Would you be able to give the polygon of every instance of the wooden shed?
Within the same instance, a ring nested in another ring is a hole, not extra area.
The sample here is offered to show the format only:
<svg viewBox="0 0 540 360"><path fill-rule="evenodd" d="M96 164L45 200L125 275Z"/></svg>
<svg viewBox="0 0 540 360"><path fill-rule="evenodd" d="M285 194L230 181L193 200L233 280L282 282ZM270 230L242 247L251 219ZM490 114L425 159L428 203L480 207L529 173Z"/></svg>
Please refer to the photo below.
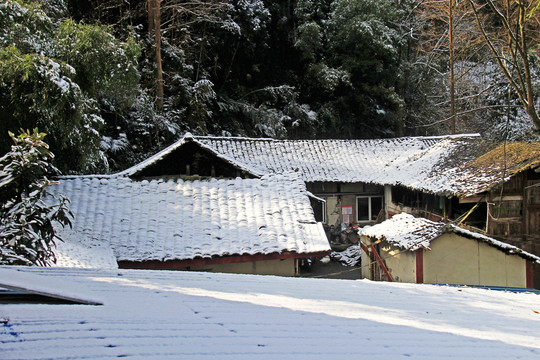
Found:
<svg viewBox="0 0 540 360"><path fill-rule="evenodd" d="M532 264L540 262L540 258L517 247L454 225L435 222L403 213L395 216L391 219L362 231L361 240L367 250L362 257L363 277L374 280L442 284L457 284L533 288L533 269Z"/></svg>

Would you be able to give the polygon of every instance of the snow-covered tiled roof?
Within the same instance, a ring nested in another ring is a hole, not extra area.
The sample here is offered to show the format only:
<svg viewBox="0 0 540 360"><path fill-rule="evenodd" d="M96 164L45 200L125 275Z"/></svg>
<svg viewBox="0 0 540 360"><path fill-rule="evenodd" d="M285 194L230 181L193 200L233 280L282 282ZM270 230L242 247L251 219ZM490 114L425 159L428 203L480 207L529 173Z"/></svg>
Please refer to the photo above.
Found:
<svg viewBox="0 0 540 360"><path fill-rule="evenodd" d="M304 183L293 174L263 176L259 179L244 179L195 181L169 180L134 181L124 176L64 178L51 188L53 193L66 194L71 202L70 207L75 216L73 224L74 230L93 240L107 242L119 261L182 260L220 256L267 254L289 252L307 254L330 250L322 225L316 223Z"/></svg>
<svg viewBox="0 0 540 360"><path fill-rule="evenodd" d="M498 146L492 142L484 141L475 134L434 137L409 137L386 139L342 140L284 140L253 138L194 136L188 133L181 140L139 164L120 174L132 176L172 154L187 142L193 142L223 160L242 170L257 176L273 173L279 174L290 171L297 172L300 178L307 182L360 182L384 185L400 185L417 190L438 194L467 196L485 191L504 181L517 172L540 164L540 143L514 143Z"/></svg>
<svg viewBox="0 0 540 360"><path fill-rule="evenodd" d="M409 214L402 213L395 215L391 218L379 224L363 229L359 235L364 236L377 240L385 240L392 245L403 249L415 251L421 248L429 248L429 243L441 234L444 223L434 222L424 218L417 218Z"/></svg>
<svg viewBox="0 0 540 360"><path fill-rule="evenodd" d="M60 267L90 268L111 269L115 269L119 267L108 241L92 239L87 238L84 234L74 231L70 227L62 230L62 241L57 241L54 253L57 261L51 266Z"/></svg>
<svg viewBox="0 0 540 360"><path fill-rule="evenodd" d="M401 158L406 158L437 143L442 139L432 138L408 138L365 140L289 140L229 138L197 137L198 141L205 146L213 149L218 153L223 154L248 167L256 169L260 173L281 173L287 171L296 171L303 180L311 182L322 181L357 182L378 182L381 171L391 162Z"/></svg>
<svg viewBox="0 0 540 360"><path fill-rule="evenodd" d="M424 218L417 218L409 214L401 213L394 216L390 219L361 231L361 236L365 236L375 240L385 240L390 244L402 249L414 251L423 248L429 248L430 243L444 233L451 232L486 243L510 254L515 254L528 260L540 263L540 257L529 253L515 246L500 241L484 235L476 233L452 224L447 224L440 222L434 222Z"/></svg>
<svg viewBox="0 0 540 360"><path fill-rule="evenodd" d="M532 293L518 293L459 287L366 281L355 281L172 271L72 269L29 267L10 268L8 273L0 266L0 278L19 278L14 272L33 275L34 284L74 282L104 305L98 306L76 305L4 304L0 305L0 358L33 360L42 359L68 360L125 358L161 360L186 359L200 360L227 359L243 360L262 359L308 360L339 359L497 359L540 359L539 295Z"/></svg>

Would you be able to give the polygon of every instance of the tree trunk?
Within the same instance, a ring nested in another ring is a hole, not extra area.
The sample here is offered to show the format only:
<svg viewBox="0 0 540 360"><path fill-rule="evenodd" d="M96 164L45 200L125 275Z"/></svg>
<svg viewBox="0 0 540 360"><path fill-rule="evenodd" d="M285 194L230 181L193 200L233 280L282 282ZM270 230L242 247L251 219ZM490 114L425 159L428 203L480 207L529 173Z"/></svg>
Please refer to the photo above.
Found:
<svg viewBox="0 0 540 360"><path fill-rule="evenodd" d="M149 0L149 29L151 32L151 27L153 27L154 36L155 40L155 44L156 80L156 105L159 111L163 110L164 89L163 72L162 68L161 49L161 25L160 21L161 17L161 11L160 6L161 0Z"/></svg>
<svg viewBox="0 0 540 360"><path fill-rule="evenodd" d="M449 0L449 23L448 21L449 29L449 36L448 34L449 42L449 56L450 78L450 114L450 120L451 134L456 134L456 121L455 98L455 87L454 64L454 26L453 11L455 0Z"/></svg>
<svg viewBox="0 0 540 360"><path fill-rule="evenodd" d="M148 32L149 36L152 36L154 31L154 19L153 10L154 6L153 4L153 0L149 0L147 1L148 13Z"/></svg>

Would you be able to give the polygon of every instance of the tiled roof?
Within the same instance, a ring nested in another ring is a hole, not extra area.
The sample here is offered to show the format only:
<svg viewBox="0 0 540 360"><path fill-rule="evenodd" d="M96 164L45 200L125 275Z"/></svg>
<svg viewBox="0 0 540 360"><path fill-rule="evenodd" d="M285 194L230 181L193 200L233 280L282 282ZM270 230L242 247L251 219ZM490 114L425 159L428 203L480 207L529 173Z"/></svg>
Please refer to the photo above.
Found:
<svg viewBox="0 0 540 360"><path fill-rule="evenodd" d="M409 214L401 213L394 216L390 219L361 231L361 235L377 240L385 240L390 244L402 249L414 251L423 248L429 248L430 243L444 233L453 232L465 237L489 244L509 254L514 254L531 261L540 263L540 257L529 253L517 247L492 238L460 227L452 224L447 224L440 222L434 222L424 218L417 218Z"/></svg>
<svg viewBox="0 0 540 360"><path fill-rule="evenodd" d="M70 208L75 214L73 229L91 239L108 242L119 261L170 260L182 260L218 256L268 254L288 252L306 254L331 250L321 225L316 223L304 183L293 174L263 176L259 179L245 179L197 181L169 180L134 181L124 176L62 178L53 188L53 193L66 194L71 202Z"/></svg>
<svg viewBox="0 0 540 360"><path fill-rule="evenodd" d="M540 143L510 143L502 145L483 140L475 135L459 135L443 137L410 137L387 139L357 140L285 140L227 137L206 137L187 134L181 140L148 159L121 173L129 176L134 175L151 165L172 154L187 142L193 142L240 169L257 176L266 174L293 171L305 182L360 182L384 185L400 185L413 189L436 194L467 196L485 191L508 179L512 175L527 168L540 166Z"/></svg>
<svg viewBox="0 0 540 360"><path fill-rule="evenodd" d="M455 181L461 185L464 195L470 195L488 190L518 173L525 170L532 169L540 169L540 142L511 142L501 144L494 147L490 150L473 159L462 166L462 175ZM475 179L475 181L467 186L471 179Z"/></svg>
<svg viewBox="0 0 540 360"><path fill-rule="evenodd" d="M405 213L401 213L393 216L392 218L375 225L362 230L360 235L371 238L374 240L385 240L390 244L402 249L414 251L423 248L429 248L429 243L440 235L444 226L443 223L434 222L424 218L417 218L411 215Z"/></svg>
<svg viewBox="0 0 540 360"><path fill-rule="evenodd" d="M254 175L294 171L306 182L328 181L345 182L359 182L394 185L399 184L432 192L443 192L447 190L445 181L435 186L430 186L433 182L427 180L436 175L449 156L457 148L471 148L470 141L476 135L466 135L443 137L410 137L387 139L355 140L284 140L249 138L193 136L187 133L181 140L148 159L121 173L129 176L134 175L172 154L187 142L193 142L233 165Z"/></svg>
<svg viewBox="0 0 540 360"><path fill-rule="evenodd" d="M538 359L540 355L540 327L538 294L494 291L472 288L365 281L353 281L172 271L102 270L65 269L32 267L0 268L0 278L18 278L17 272L33 275L35 283L76 284L104 304L100 306L81 305L0 304L0 358L33 360L42 359L69 360L121 358L163 360L187 359L194 360L233 359L238 360L269 359L304 360L342 359L491 359Z"/></svg>

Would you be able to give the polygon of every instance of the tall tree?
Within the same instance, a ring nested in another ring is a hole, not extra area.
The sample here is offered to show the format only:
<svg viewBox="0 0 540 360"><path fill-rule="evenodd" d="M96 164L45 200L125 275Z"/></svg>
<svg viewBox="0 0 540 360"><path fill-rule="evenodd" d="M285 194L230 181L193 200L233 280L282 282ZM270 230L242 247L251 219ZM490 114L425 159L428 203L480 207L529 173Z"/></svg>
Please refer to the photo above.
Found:
<svg viewBox="0 0 540 360"><path fill-rule="evenodd" d="M161 0L148 0L148 13L149 35L154 38L155 46L156 79L156 102L158 110L163 110L164 100L164 86L161 53Z"/></svg>
<svg viewBox="0 0 540 360"><path fill-rule="evenodd" d="M475 51L471 48L474 44L470 28L470 12L464 1L454 0L425 0L420 2L418 7L419 17L423 23L423 28L421 32L422 40L419 44L420 50L429 54L427 63L431 66L443 57L447 59L442 63L447 64L448 101L449 105L449 113L448 120L451 133L455 135L458 109L456 94L458 83L461 76L468 71L472 63L465 67L467 56ZM458 68L458 62L460 74L457 74Z"/></svg>
<svg viewBox="0 0 540 360"><path fill-rule="evenodd" d="M165 92L161 49L162 45L163 33L170 34L166 41L171 45L185 44L186 37L194 36L191 33L196 25L202 25L202 32L199 43L199 58L195 77L195 81L199 81L199 72L206 42L206 25L209 23L218 23L227 22L221 15L229 6L228 2L216 0L194 0L187 2L180 2L172 0L148 0L148 29L150 37L154 39L155 49L156 79L156 102L158 109L163 110Z"/></svg>
<svg viewBox="0 0 540 360"><path fill-rule="evenodd" d="M531 60L531 56L538 56L538 49L540 37L540 14L537 10L538 0L468 0L475 16L477 26L481 33L483 40L490 50L493 58L505 76L537 130L540 132L540 116L536 105L537 95L534 86Z"/></svg>

